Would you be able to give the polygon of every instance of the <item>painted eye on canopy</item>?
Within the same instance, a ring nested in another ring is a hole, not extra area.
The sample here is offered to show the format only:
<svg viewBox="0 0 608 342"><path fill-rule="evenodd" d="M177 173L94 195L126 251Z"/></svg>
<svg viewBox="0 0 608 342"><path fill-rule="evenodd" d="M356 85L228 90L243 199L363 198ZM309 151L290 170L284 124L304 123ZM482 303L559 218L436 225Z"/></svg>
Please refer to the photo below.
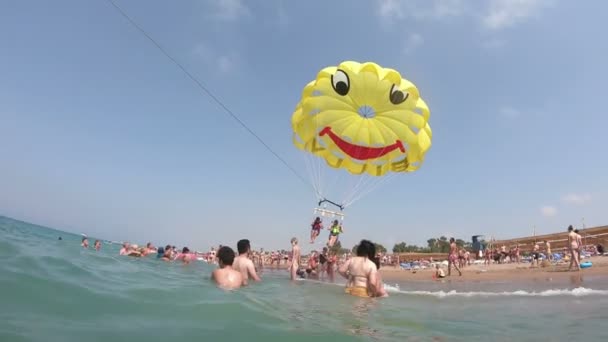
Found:
<svg viewBox="0 0 608 342"><path fill-rule="evenodd" d="M331 80L332 86L335 92L340 95L343 96L347 95L349 91L350 87L350 81L348 75L342 70L338 69L335 74L331 76Z"/></svg>
<svg viewBox="0 0 608 342"><path fill-rule="evenodd" d="M395 84L394 83L391 87L389 94L389 101L395 105L398 105L406 101L409 95L407 92L404 92L398 89L397 89Z"/></svg>

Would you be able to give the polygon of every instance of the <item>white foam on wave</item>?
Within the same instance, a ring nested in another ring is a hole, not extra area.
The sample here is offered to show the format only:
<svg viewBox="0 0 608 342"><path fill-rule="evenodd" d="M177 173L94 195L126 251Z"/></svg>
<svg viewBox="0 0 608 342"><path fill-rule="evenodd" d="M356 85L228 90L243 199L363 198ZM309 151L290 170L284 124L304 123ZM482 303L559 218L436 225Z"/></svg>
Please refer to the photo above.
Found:
<svg viewBox="0 0 608 342"><path fill-rule="evenodd" d="M544 297L567 296L579 297L590 296L608 296L608 290L601 290L579 287L572 289L552 289L538 292L521 290L497 292L478 291L464 292L459 292L455 290L447 291L415 291L401 290L399 284L390 285L385 283L384 287L387 292L397 294L424 296L430 296L439 298L454 297L506 297L510 296L519 297ZM296 280L316 283L326 285L330 285L343 287L345 284L337 283L330 283L322 281L309 279L298 279Z"/></svg>
<svg viewBox="0 0 608 342"><path fill-rule="evenodd" d="M553 289L537 292L531 292L520 290L509 292L487 292L483 291L459 292L455 290L449 291L410 291L400 290L398 286L385 285L385 289L391 293L399 293L409 295L432 296L439 298L454 297L500 297L507 296L530 297L543 297L566 296L573 296L578 297L596 295L600 295L604 296L608 295L608 290L599 290L580 287L572 289Z"/></svg>

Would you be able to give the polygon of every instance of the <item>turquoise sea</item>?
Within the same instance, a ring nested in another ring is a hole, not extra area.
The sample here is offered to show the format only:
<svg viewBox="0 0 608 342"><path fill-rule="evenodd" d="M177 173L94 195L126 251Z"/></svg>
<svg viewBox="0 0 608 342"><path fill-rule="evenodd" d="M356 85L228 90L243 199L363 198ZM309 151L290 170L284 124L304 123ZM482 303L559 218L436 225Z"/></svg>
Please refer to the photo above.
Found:
<svg viewBox="0 0 608 342"><path fill-rule="evenodd" d="M399 289L391 286L391 296L386 299L360 299L343 294L340 285L306 281L290 283L285 271L263 272L263 283L233 292L225 292L214 287L208 280L213 266L198 262L188 265L163 263L153 258L138 259L118 256L119 245L104 244L101 251L80 248L80 236L0 217L0 341L165 341L178 339L182 341L422 341L608 341L608 289L601 281L586 283L581 287L542 288L531 284L529 288L519 288L515 285L502 284L500 289L477 284L475 288L421 288L420 284L399 284Z"/></svg>

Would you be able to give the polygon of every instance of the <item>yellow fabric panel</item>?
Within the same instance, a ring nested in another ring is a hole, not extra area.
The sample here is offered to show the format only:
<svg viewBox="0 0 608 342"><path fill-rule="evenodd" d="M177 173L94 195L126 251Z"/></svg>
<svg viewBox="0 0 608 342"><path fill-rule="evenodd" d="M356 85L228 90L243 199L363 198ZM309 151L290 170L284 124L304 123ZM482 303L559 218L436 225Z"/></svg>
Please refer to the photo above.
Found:
<svg viewBox="0 0 608 342"><path fill-rule="evenodd" d="M367 173L374 176L382 176L390 172L412 172L420 167L432 143L432 132L429 125L430 111L415 85L393 69L382 67L374 63L360 63L352 61L346 61L337 66L324 68L317 75L316 79L307 84L302 92L302 97L292 115L293 142L296 147L324 159L329 167L345 169L352 174Z"/></svg>

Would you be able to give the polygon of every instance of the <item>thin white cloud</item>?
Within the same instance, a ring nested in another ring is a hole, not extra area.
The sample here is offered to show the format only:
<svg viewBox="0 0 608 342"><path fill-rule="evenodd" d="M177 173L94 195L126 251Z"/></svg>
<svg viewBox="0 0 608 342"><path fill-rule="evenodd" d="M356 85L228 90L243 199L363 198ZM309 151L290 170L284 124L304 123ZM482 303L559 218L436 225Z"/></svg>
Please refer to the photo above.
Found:
<svg viewBox="0 0 608 342"><path fill-rule="evenodd" d="M427 20L431 19L440 20L451 17L458 17L465 16L478 20L483 27L491 31L496 31L514 26L538 15L545 9L551 6L554 0L490 0L479 2L473 2L461 0L429 0L423 1L391 0L377 0L377 13L383 22L389 22L409 18L420 20ZM504 42L492 44L504 45Z"/></svg>
<svg viewBox="0 0 608 342"><path fill-rule="evenodd" d="M226 73L231 72L235 67L236 62L235 59L229 56L221 56L217 58L217 64L218 68L221 72Z"/></svg>
<svg viewBox="0 0 608 342"><path fill-rule="evenodd" d="M379 0L378 15L384 19L388 19L395 18L400 19L404 17L404 15L401 1L397 0Z"/></svg>
<svg viewBox="0 0 608 342"><path fill-rule="evenodd" d="M410 33L407 38L404 48L404 52L407 54L411 53L424 43L424 39L423 38L420 34L416 33Z"/></svg>
<svg viewBox="0 0 608 342"><path fill-rule="evenodd" d="M244 16L247 16L251 14L250 10L245 6L242 0L215 0L214 4L215 6L215 11L214 16L218 19L229 21L233 21L238 19Z"/></svg>
<svg viewBox="0 0 608 342"><path fill-rule="evenodd" d="M418 19L427 19L431 18L438 19L451 16L459 16L465 13L468 7L465 1L461 0L430 0L420 1L394 0L377 0L378 5L377 12L380 17L386 20L401 19L408 17L412 17Z"/></svg>
<svg viewBox="0 0 608 342"><path fill-rule="evenodd" d="M590 194L586 193L579 194L575 193L571 193L565 195L561 197L562 202L569 204L580 205L582 205L588 203L592 200L592 196Z"/></svg>
<svg viewBox="0 0 608 342"><path fill-rule="evenodd" d="M542 206L540 210L542 215L545 217L552 217L556 215L557 213L557 208L556 208L553 206Z"/></svg>
<svg viewBox="0 0 608 342"><path fill-rule="evenodd" d="M550 0L491 0L489 3L488 9L482 17L482 22L485 27L493 30L497 30L511 27L530 18L537 16L542 10L551 5L552 1Z"/></svg>
<svg viewBox="0 0 608 342"><path fill-rule="evenodd" d="M510 107L504 107L499 110L500 115L506 118L511 119L515 119L521 116L521 112L518 110L514 108Z"/></svg>
<svg viewBox="0 0 608 342"><path fill-rule="evenodd" d="M221 54L210 46L203 43L199 43L193 50L194 55L202 59L205 63L209 65L216 70L223 73L227 73L233 71L237 67L238 61L238 57L235 53L229 54Z"/></svg>

